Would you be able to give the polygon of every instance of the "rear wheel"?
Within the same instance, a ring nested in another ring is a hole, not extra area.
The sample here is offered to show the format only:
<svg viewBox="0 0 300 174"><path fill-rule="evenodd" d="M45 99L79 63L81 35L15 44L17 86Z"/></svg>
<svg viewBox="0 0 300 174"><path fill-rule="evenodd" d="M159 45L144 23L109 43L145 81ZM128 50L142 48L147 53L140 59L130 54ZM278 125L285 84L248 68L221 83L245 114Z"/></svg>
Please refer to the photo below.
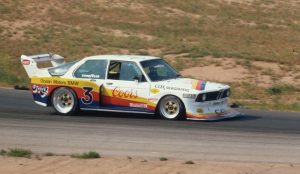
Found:
<svg viewBox="0 0 300 174"><path fill-rule="evenodd" d="M76 113L78 109L78 100L76 95L73 90L65 87L62 87L57 89L53 92L52 99L51 97L53 107L56 112L63 115L70 115Z"/></svg>
<svg viewBox="0 0 300 174"><path fill-rule="evenodd" d="M161 117L168 120L176 120L183 119L185 111L183 103L177 97L173 96L165 96L159 103L159 105L158 112Z"/></svg>

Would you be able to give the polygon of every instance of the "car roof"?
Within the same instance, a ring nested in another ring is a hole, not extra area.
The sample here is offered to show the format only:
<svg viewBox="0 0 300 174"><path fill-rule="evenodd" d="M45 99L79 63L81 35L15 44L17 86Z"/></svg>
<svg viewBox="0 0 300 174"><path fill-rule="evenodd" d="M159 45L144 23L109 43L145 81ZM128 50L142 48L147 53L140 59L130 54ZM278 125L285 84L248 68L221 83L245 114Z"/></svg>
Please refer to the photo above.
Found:
<svg viewBox="0 0 300 174"><path fill-rule="evenodd" d="M97 55L95 56L91 56L84 58L85 60L88 59L88 60L95 59L99 59L112 60L129 61L141 62L142 61L156 59L160 59L159 57L149 56L133 55Z"/></svg>

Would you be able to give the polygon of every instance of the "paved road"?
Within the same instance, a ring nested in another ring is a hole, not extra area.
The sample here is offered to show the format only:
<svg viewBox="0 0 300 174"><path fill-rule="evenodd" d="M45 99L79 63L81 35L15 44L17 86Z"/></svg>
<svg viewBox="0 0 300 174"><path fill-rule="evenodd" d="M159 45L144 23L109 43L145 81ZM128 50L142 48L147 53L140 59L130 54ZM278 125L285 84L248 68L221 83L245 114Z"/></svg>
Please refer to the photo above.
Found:
<svg viewBox="0 0 300 174"><path fill-rule="evenodd" d="M84 152L90 150L95 150L99 152L103 155L116 156L130 156L165 157L178 159L195 160L211 160L269 162L279 162L300 163L300 113L271 112L248 110L240 110L246 116L229 120L212 122L186 121L170 121L162 120L146 115L124 114L115 114L104 112L85 112L78 116L56 116L51 108L44 108L36 105L33 101L29 91L18 91L6 89L0 89L0 148L10 148L15 147L28 148L36 152L73 153Z"/></svg>

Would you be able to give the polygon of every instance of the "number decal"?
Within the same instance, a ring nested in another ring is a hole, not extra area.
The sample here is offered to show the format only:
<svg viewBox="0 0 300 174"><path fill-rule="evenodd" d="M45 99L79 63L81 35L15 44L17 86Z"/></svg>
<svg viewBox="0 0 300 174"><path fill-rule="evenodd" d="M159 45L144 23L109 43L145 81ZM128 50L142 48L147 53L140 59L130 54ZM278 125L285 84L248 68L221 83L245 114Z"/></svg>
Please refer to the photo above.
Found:
<svg viewBox="0 0 300 174"><path fill-rule="evenodd" d="M88 105L92 103L93 101L93 97L92 92L93 88L91 87L83 87L84 93L84 97L81 98L82 103L86 105Z"/></svg>

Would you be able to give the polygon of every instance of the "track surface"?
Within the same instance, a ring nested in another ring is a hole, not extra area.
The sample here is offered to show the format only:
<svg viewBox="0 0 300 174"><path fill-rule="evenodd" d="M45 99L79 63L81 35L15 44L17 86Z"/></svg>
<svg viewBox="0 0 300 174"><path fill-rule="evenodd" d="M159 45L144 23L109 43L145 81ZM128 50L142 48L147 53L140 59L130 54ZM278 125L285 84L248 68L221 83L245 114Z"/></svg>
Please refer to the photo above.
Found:
<svg viewBox="0 0 300 174"><path fill-rule="evenodd" d="M0 89L0 148L11 148L15 147L28 148L36 152L71 153L85 152L91 150L95 150L104 155L121 156L130 156L165 157L178 159L197 160L212 160L266 162L277 162L300 163L300 113L268 112L248 110L240 110L245 116L229 120L213 122L187 121L170 121L162 120L146 115L127 114L100 112L86 112L82 113L78 116L62 116L56 115L51 108L40 107L33 102L31 95L29 91L19 91L7 89Z"/></svg>

